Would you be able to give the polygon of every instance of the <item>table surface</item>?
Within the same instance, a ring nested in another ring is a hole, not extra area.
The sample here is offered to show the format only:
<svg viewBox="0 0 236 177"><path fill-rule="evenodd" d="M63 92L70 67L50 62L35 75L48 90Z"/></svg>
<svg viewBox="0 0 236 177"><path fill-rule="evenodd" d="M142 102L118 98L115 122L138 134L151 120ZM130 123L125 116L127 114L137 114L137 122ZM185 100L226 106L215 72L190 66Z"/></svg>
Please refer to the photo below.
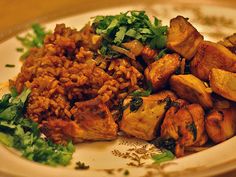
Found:
<svg viewBox="0 0 236 177"><path fill-rule="evenodd" d="M102 3L95 3L99 1L83 0L42 0L38 1L28 0L0 0L0 8L1 6L0 14L1 18L0 25L0 41L10 37L18 32L23 30L28 27L29 24L32 24L32 22L44 22L58 18L75 14L79 11L80 12L84 12L89 10L93 10L97 8L103 7L107 7L118 4L116 0L102 0ZM194 2L189 1L185 0L169 0L168 3L182 3L189 4L189 2L196 4L200 4L217 5L236 9L236 0L198 0ZM218 177L236 177L236 170L217 176ZM119 4L136 3L142 0L119 0ZM163 3L163 1L159 0L154 0L159 2ZM144 0L147 1L153 1L153 0Z"/></svg>

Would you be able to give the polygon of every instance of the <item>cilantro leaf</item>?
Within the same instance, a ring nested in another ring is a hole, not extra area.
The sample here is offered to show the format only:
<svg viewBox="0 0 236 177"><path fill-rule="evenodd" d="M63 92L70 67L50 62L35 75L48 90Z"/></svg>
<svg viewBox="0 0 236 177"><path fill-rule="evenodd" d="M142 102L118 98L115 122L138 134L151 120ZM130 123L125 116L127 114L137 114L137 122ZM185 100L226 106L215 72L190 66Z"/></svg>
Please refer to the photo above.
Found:
<svg viewBox="0 0 236 177"><path fill-rule="evenodd" d="M152 158L154 161L154 163L160 164L160 163L171 160L175 158L174 154L170 151L169 150L165 150L160 154L156 154L152 156Z"/></svg>
<svg viewBox="0 0 236 177"><path fill-rule="evenodd" d="M163 49L166 45L166 40L167 26L162 26L161 21L154 17L154 21L153 23L147 15L146 15L145 11L129 11L116 15L110 16L112 15L106 16L97 16L93 21L92 25L96 33L103 36L103 42L100 49L100 53L104 55L112 55L111 50L108 46L115 45L121 45L121 43L136 39L145 44L149 45L155 49ZM110 50L104 50L108 49Z"/></svg>

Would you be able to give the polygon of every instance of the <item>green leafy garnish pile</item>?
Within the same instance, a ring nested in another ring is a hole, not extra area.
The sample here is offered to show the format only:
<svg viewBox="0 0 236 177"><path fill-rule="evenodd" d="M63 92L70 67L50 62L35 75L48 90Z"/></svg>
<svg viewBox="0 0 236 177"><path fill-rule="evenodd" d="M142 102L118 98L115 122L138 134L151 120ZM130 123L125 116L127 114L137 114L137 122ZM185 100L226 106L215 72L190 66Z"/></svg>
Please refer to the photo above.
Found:
<svg viewBox="0 0 236 177"><path fill-rule="evenodd" d="M134 39L138 40L144 44L148 45L154 49L163 49L166 45L167 35L166 37L167 30L167 26L162 26L160 20L154 17L154 22L151 21L144 11L129 11L125 13L120 13L119 15L107 16L98 16L94 19L93 24L96 34L102 35L103 39L102 45L100 49L101 54L105 55L109 55L112 51L110 48L111 45L120 45L124 42L126 42Z"/></svg>
<svg viewBox="0 0 236 177"><path fill-rule="evenodd" d="M5 94L0 101L0 142L6 145L17 149L21 152L23 157L25 157L30 160L45 164L54 166L59 165L67 165L70 161L75 148L71 142L66 146L59 145L55 144L50 141L48 141L41 137L38 127L38 124L24 117L24 111L27 98L30 93L30 89L25 89L20 95L12 94Z"/></svg>
<svg viewBox="0 0 236 177"><path fill-rule="evenodd" d="M18 53L19 52L23 52L23 53L20 58L20 59L24 60L25 59L29 56L30 50L30 49L34 47L38 48L42 47L45 36L50 33L50 31L46 31L40 24L33 24L32 27L33 33L28 33L24 36L23 37L17 36L17 38L21 43L23 47L24 48L17 48Z"/></svg>

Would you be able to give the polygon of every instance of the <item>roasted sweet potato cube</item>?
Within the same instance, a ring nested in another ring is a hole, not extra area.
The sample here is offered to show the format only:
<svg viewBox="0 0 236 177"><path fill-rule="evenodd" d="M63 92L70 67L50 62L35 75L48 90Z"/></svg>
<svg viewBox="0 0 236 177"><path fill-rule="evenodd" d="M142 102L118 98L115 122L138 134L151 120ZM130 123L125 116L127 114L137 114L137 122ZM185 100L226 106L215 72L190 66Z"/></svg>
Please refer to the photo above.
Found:
<svg viewBox="0 0 236 177"><path fill-rule="evenodd" d="M214 42L203 41L199 46L197 51L192 61L191 60L191 65L190 70L191 68L191 73L202 80L207 81L208 81L209 77L209 74L212 68L217 68L225 70L232 72L236 72L236 55L234 54L229 50L225 47L219 44L213 43Z"/></svg>
<svg viewBox="0 0 236 177"><path fill-rule="evenodd" d="M177 16L176 18L170 20L170 27L168 32L167 41L167 47L173 50L188 60L192 58L197 50L198 46L203 39L203 36L189 23L187 19L181 16Z"/></svg>
<svg viewBox="0 0 236 177"><path fill-rule="evenodd" d="M174 94L172 92L168 91L164 91L147 97L132 98L128 98L124 100L124 107L128 107L124 110L122 119L120 125L120 129L127 134L144 140L151 140L155 138L157 128L159 127L163 117L166 110L167 101L167 98L170 98L170 100L175 100L176 98Z"/></svg>
<svg viewBox="0 0 236 177"><path fill-rule="evenodd" d="M176 92L176 93L180 98L185 99L190 102L193 103L198 103L205 108L211 108L213 104L212 101L210 90L201 80L191 74L186 74L188 75L172 75L170 79L170 85L172 90Z"/></svg>
<svg viewBox="0 0 236 177"><path fill-rule="evenodd" d="M153 90L158 90L164 88L170 76L179 68L180 64L180 60L179 55L175 54L167 54L162 58L157 61L154 62L148 66L145 70L145 76L146 78L152 85Z"/></svg>
<svg viewBox="0 0 236 177"><path fill-rule="evenodd" d="M213 91L214 92L222 96L223 97L233 101L236 101L236 73L234 73L226 71L219 69L212 69L209 77L210 79L210 85Z"/></svg>

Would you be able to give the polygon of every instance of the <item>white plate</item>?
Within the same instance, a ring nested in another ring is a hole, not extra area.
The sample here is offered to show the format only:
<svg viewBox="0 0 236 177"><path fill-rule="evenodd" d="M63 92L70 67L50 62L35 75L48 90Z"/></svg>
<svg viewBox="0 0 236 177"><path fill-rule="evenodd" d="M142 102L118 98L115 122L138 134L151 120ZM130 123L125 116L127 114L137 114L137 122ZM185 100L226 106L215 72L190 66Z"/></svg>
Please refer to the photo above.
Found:
<svg viewBox="0 0 236 177"><path fill-rule="evenodd" d="M129 170L129 177L137 177L146 176L150 177L159 175L166 176L208 176L222 173L236 168L236 136L222 143L204 151L198 153L174 160L160 166L152 166L151 154L159 151L142 141L134 139L120 138L115 141L107 142L99 142L78 144L71 163L68 167L50 167L29 161L20 157L17 152L4 146L0 145L0 175L5 176L36 177L66 177L64 176L76 177L80 176L87 177L99 176L100 177L107 177L112 175L117 176L124 176L124 171ZM116 14L122 11L131 10L146 10L149 15L157 16L158 18L162 19L164 24L169 24L169 19L178 15L182 15L189 18L194 25L205 37L206 40L217 41L223 37L232 34L236 28L234 22L234 18L236 15L236 11L232 9L208 6L197 7L176 5L161 5L153 4L151 5L143 3L142 5L131 6L127 6L116 8L102 9L58 20L44 25L49 29L53 29L56 23L64 23L68 26L74 27L79 29L92 17L97 15ZM16 48L20 46L19 42L14 37L0 44L0 52L1 56L0 65L0 82L5 82L9 79L15 77L20 70L19 54L16 52ZM75 161L81 161L91 166L89 170L74 170ZM6 68L4 64L15 64L16 68ZM1 88L1 94L5 93L7 88Z"/></svg>

